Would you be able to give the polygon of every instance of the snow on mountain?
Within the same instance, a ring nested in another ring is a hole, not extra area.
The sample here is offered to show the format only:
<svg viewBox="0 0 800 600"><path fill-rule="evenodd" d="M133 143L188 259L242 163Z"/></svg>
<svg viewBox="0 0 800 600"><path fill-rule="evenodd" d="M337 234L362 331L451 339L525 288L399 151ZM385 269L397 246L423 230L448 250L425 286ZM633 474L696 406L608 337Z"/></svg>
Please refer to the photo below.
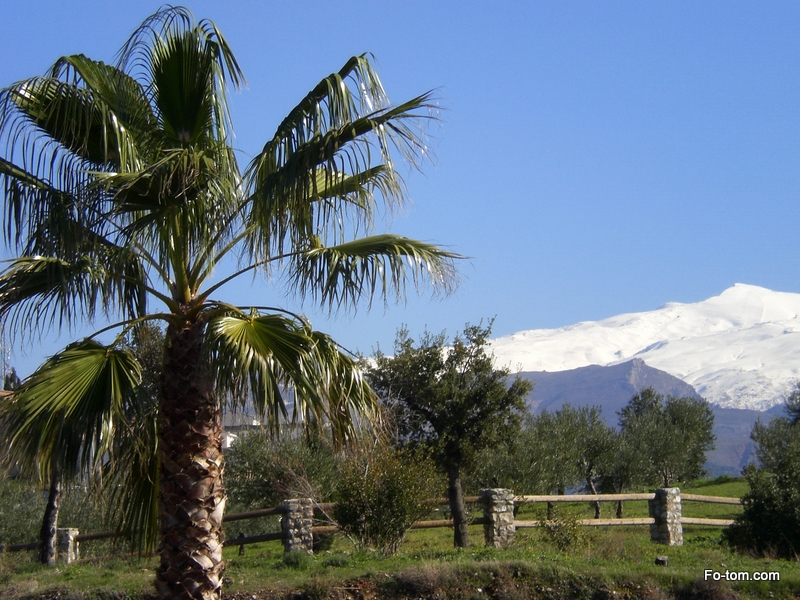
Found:
<svg viewBox="0 0 800 600"><path fill-rule="evenodd" d="M800 294L777 292L751 285L736 284L718 296L692 304L669 303L654 311L625 314L594 322L583 322L561 328L525 331L491 340L497 364L525 371L561 371L591 365L610 365L636 358L642 359L647 365L667 372L691 385L710 402L723 407L765 410L783 402L800 378Z"/></svg>

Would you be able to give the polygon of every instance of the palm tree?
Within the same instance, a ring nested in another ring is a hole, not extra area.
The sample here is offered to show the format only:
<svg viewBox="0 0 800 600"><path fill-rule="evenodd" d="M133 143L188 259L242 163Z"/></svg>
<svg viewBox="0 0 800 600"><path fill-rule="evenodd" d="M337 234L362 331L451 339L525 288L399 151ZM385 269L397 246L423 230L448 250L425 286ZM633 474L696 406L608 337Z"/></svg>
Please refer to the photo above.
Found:
<svg viewBox="0 0 800 600"><path fill-rule="evenodd" d="M116 474L138 466L147 476L137 474L135 491L126 495L121 525L146 537L158 519L160 564L155 585L162 598L218 598L222 568L221 525L226 497L222 481L221 405L248 397L275 428L280 419L307 415L329 424L340 440L352 435L354 414L374 411L375 399L354 358L300 315L274 306L242 307L217 299L221 288L237 277L256 274L285 278L291 292L332 311L354 308L360 299L403 297L408 281L447 290L454 281L454 254L429 244L390 234L370 234L375 211L404 202L406 189L394 166L398 156L416 163L426 152L420 132L431 112L429 94L391 106L367 55L357 56L315 86L279 125L275 134L242 172L232 145L226 90L245 81L235 58L217 27L208 20L196 22L187 9L169 7L148 18L123 46L114 65L76 55L60 58L47 74L11 85L0 93L0 177L6 204L4 233L17 256L0 277L0 317L19 334L35 334L101 317L115 323L51 356L16 392L6 417L12 454L47 473L57 456L67 475L97 467L100 456L126 461ZM140 406L140 365L122 342L131 330L150 320L166 323L163 372L156 409ZM233 264L232 272L212 283L214 268ZM158 513L139 499L158 493ZM109 344L100 342L99 334L117 334Z"/></svg>

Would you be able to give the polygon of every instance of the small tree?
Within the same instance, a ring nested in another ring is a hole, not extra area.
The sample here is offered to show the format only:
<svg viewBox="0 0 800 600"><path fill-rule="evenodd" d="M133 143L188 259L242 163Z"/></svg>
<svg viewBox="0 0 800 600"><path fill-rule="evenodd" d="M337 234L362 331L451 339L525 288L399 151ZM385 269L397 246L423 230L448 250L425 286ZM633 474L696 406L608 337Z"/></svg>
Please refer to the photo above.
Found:
<svg viewBox="0 0 800 600"><path fill-rule="evenodd" d="M577 458L577 467L587 491L592 494L598 494L598 481L603 471L607 470L614 459L618 446L618 438L615 431L603 421L601 407L594 406L577 408L576 428L574 440L578 447ZM599 502L594 502L595 518L601 518L601 507Z"/></svg>
<svg viewBox="0 0 800 600"><path fill-rule="evenodd" d="M398 332L392 358L377 352L374 365L368 372L369 382L384 404L394 412L397 420L399 440L402 444L429 448L436 463L448 476L448 497L454 524L454 545L463 548L468 544L468 527L461 480L463 469L469 467L480 450L518 433L525 408L524 399L532 385L518 376L508 385L509 369L495 369L491 356L485 352L491 330L491 321L486 327L466 325L463 337L456 336L448 349L444 333L436 336L426 332L417 345L404 328Z"/></svg>
<svg viewBox="0 0 800 600"><path fill-rule="evenodd" d="M649 483L667 486L674 482L685 481L699 477L704 473L707 452L713 448L715 437L713 433L714 416L709 404L704 399L664 397L652 388L646 388L632 397L630 402L619 412L622 434L630 448L642 453L647 458L646 467L648 471L633 478Z"/></svg>
<svg viewBox="0 0 800 600"><path fill-rule="evenodd" d="M601 472L599 480L599 488L601 492L612 493L619 493L646 485L651 471L646 446L647 440L642 436L626 435L622 432L614 431L614 456ZM616 518L623 518L624 506L623 501L618 501L616 512Z"/></svg>
<svg viewBox="0 0 800 600"><path fill-rule="evenodd" d="M601 407L573 407L567 403L555 412L544 411L538 415L528 418L516 443L512 446L513 458L502 463L508 472L495 468L495 477L512 480L514 489L522 489L529 493L550 493L554 491L562 495L569 489L583 484L590 493L597 494L597 481L601 473L608 470L607 465L613 460L617 438L614 431L601 419ZM596 517L599 518L600 510L599 503L594 503Z"/></svg>

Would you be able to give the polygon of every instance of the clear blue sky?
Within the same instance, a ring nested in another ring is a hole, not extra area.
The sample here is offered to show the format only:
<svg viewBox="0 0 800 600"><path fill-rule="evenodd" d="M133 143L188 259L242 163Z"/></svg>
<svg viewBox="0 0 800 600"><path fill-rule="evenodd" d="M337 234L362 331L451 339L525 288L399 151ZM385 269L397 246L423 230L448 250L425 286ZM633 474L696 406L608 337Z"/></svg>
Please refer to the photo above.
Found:
<svg viewBox="0 0 800 600"><path fill-rule="evenodd" d="M441 299L411 295L405 304L331 318L309 311L314 325L354 350L390 349L396 329L405 322L414 334L426 327L452 334L469 322L496 315L495 336L652 309L668 301L693 302L715 295L738 281L781 291L800 292L800 8L799 2L395 2L188 2L196 17L213 19L227 37L247 76L249 88L231 98L238 146L245 157L259 150L284 115L320 78L339 68L351 54L374 52L385 87L395 103L434 88L442 108L440 125L432 131L436 162L407 177L413 204L385 229L440 244L472 258L461 265L461 283L454 295ZM0 26L0 87L44 71L60 55L80 52L109 62L132 30L160 3L31 1L5 5ZM234 302L298 306L273 284L248 281L226 291ZM49 335L22 354L17 347L11 361L25 374L69 340Z"/></svg>

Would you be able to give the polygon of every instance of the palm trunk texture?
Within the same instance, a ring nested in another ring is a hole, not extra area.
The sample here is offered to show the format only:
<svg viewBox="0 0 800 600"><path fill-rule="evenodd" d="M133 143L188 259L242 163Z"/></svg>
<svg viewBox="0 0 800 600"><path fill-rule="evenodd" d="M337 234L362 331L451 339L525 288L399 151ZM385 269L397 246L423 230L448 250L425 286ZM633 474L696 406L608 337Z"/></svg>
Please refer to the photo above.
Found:
<svg viewBox="0 0 800 600"><path fill-rule="evenodd" d="M162 383L159 438L161 467L160 484L160 565L157 573L156 586L160 598L217 600L221 597L222 555L222 521L225 503L225 496L222 478L223 471L221 410L216 400L210 370L204 359L203 346L204 323L198 322L179 329L171 325L167 333L168 339Z"/></svg>
<svg viewBox="0 0 800 600"><path fill-rule="evenodd" d="M450 508L453 520L454 530L454 547L467 547L468 543L468 524L460 476L460 469L457 467L448 467L448 495Z"/></svg>

